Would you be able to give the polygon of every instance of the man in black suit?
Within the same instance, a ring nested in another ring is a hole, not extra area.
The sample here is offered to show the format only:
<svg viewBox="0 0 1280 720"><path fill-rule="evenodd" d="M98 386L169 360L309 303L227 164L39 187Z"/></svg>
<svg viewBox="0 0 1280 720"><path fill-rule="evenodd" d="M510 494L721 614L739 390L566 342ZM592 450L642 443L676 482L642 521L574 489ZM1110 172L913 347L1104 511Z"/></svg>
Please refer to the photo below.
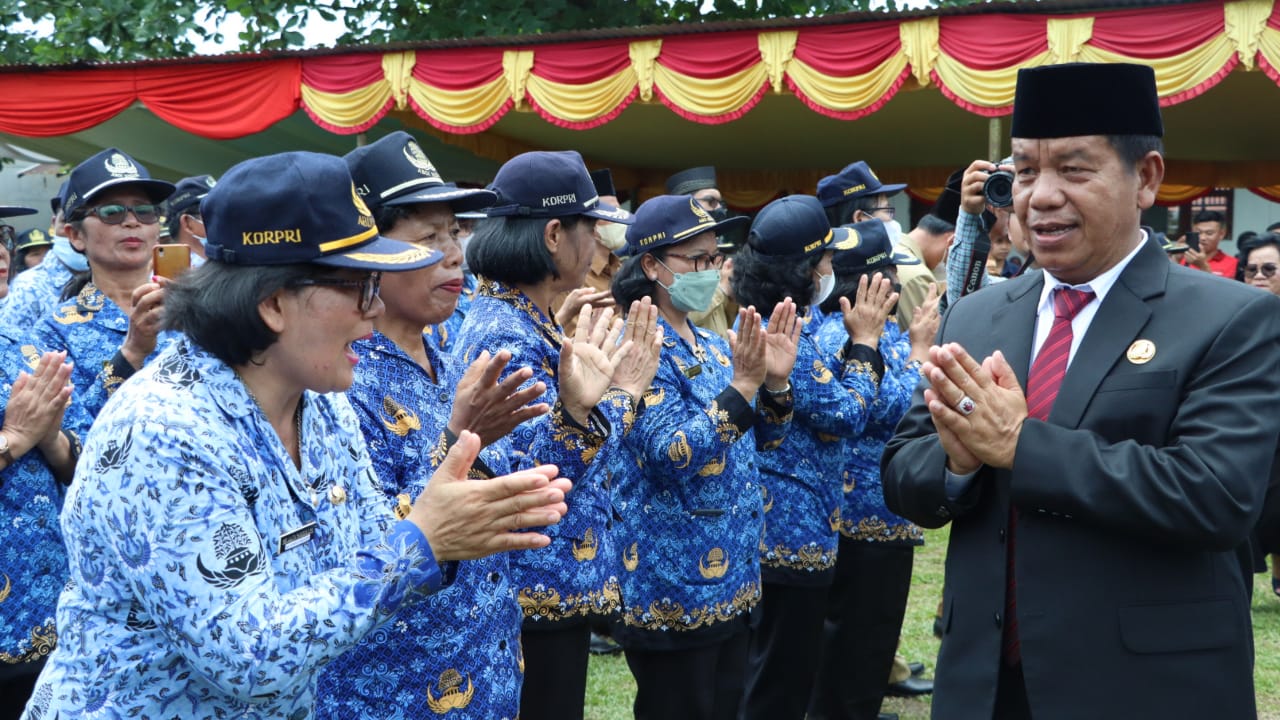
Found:
<svg viewBox="0 0 1280 720"><path fill-rule="evenodd" d="M1253 718L1252 639L1245 577L1235 554L1259 515L1279 431L1280 298L1172 264L1139 223L1140 212L1152 205L1164 172L1160 138L1163 131L1152 71L1143 65L1055 65L1019 71L1013 119L1014 208L1042 270L962 298L947 314L923 372L931 387L919 392L883 457L883 484L889 508L925 527L952 523L944 596L944 635L935 679L934 718Z"/></svg>

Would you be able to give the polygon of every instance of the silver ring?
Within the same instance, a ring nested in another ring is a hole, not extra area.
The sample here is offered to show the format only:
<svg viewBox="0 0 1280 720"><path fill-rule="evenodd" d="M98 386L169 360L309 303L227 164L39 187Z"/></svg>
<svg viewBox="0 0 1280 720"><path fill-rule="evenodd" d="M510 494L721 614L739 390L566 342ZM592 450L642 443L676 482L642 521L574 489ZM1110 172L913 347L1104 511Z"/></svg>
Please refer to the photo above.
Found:
<svg viewBox="0 0 1280 720"><path fill-rule="evenodd" d="M973 399L966 395L960 399L956 405L956 410L965 416L969 416L976 408L976 404Z"/></svg>

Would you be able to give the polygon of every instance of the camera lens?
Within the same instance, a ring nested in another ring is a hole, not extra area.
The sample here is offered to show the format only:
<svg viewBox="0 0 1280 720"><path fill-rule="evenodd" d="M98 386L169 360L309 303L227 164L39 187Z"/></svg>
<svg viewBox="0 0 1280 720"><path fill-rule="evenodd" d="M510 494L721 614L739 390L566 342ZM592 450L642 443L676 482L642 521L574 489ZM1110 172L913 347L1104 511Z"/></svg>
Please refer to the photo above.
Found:
<svg viewBox="0 0 1280 720"><path fill-rule="evenodd" d="M987 202L992 206L998 208L1005 208L1012 205L1012 194L1013 174L1007 171L997 171L990 174L983 186L983 192Z"/></svg>

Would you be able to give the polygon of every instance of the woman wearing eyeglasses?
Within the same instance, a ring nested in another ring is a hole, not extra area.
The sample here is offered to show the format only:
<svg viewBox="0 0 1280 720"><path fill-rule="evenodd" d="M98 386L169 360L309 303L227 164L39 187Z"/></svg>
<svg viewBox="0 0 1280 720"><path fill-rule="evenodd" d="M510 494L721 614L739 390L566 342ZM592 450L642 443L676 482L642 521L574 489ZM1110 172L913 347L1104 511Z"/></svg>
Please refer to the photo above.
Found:
<svg viewBox="0 0 1280 720"><path fill-rule="evenodd" d="M614 545L621 560L622 620L615 631L637 683L635 718L736 719L745 679L750 614L760 599L759 542L765 521L755 451L781 441L792 417L789 382L799 327L793 302L778 303L766 334L754 308L742 308L733 345L690 322L689 314L709 307L720 277L716 233L749 221L738 217L717 222L691 195L653 197L638 208L635 223L628 231L627 260L615 277L612 290L620 307L648 297L659 310L663 339L662 360L637 422L608 459L619 518Z"/></svg>
<svg viewBox="0 0 1280 720"><path fill-rule="evenodd" d="M64 208L68 238L75 249L87 256L89 275L73 279L64 290L64 301L49 315L38 320L34 330L36 344L45 350L65 351L74 366L75 401L84 406L86 416L92 421L117 386L139 369L157 348L164 292L161 285L151 279L151 256L159 235L159 204L173 191L173 184L151 178L146 169L120 150L109 148L80 163L69 175ZM83 435L87 428L74 428Z"/></svg>
<svg viewBox="0 0 1280 720"><path fill-rule="evenodd" d="M1244 280L1252 286L1280 296L1280 234L1266 233L1250 241L1250 247L1244 261ZM1271 555L1271 586L1274 594L1280 600L1280 493L1273 492L1269 498L1258 524L1256 536L1258 552L1255 556L1260 558L1267 554Z"/></svg>
<svg viewBox="0 0 1280 720"><path fill-rule="evenodd" d="M455 561L547 544L545 536L511 530L557 522L569 484L547 466L486 481L465 479L480 443L466 431L400 519L377 491L378 481L355 414L344 394L359 360L351 345L369 334L385 308L378 295L380 273L414 270L439 260L439 253L382 238L340 158L309 153L289 153L251 160L231 168L204 202L209 262L171 284L166 326L183 334L121 388L98 417L63 511L72 581L60 599L57 628L66 636L51 656L26 712L28 717L315 718L318 671L370 633L394 625L400 613L452 582Z"/></svg>

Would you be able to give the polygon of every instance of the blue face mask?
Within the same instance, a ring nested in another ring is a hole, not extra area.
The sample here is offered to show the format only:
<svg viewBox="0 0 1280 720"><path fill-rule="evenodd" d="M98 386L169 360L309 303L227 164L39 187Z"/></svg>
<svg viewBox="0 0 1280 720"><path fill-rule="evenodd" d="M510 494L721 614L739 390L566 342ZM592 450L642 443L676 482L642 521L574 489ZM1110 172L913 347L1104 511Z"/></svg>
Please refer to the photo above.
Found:
<svg viewBox="0 0 1280 720"><path fill-rule="evenodd" d="M674 280L669 287L658 281L659 285L666 289L675 308L683 312L702 312L707 310L710 306L720 279L718 269L681 273L672 272ZM658 259L658 263L669 270L671 269Z"/></svg>
<svg viewBox="0 0 1280 720"><path fill-rule="evenodd" d="M67 238L59 236L55 236L53 246L51 251L59 261L75 272L83 272L89 269L87 258L73 248Z"/></svg>

